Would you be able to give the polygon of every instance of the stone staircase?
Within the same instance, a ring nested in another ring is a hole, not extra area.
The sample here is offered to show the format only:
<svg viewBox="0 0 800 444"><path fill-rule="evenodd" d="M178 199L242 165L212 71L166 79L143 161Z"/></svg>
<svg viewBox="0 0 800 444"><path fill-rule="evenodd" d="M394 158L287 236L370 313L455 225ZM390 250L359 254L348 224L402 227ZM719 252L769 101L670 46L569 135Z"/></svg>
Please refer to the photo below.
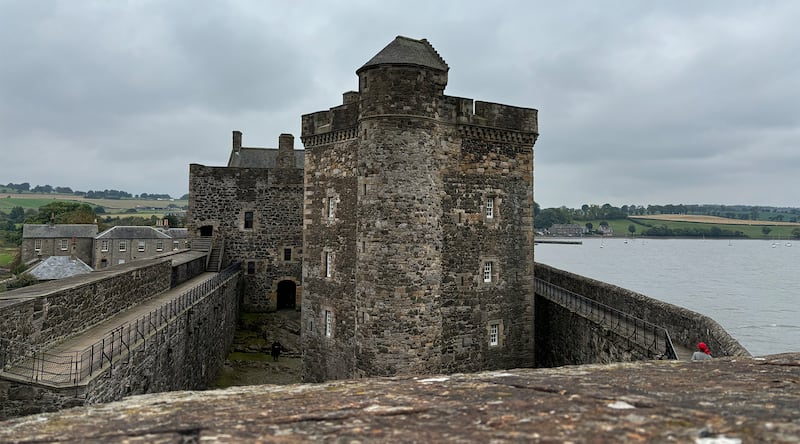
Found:
<svg viewBox="0 0 800 444"><path fill-rule="evenodd" d="M210 253L206 268L206 271L213 272L218 272L221 270L222 254L222 247L213 247Z"/></svg>

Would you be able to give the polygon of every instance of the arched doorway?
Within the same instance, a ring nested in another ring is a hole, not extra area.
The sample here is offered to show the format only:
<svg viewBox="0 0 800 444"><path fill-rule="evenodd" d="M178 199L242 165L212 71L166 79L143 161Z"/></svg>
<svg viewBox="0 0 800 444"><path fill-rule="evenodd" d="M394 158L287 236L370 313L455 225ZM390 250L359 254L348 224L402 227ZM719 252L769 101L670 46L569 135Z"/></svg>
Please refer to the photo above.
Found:
<svg viewBox="0 0 800 444"><path fill-rule="evenodd" d="M277 290L277 310L286 309L294 309L296 305L296 283L290 280L283 280L278 283Z"/></svg>

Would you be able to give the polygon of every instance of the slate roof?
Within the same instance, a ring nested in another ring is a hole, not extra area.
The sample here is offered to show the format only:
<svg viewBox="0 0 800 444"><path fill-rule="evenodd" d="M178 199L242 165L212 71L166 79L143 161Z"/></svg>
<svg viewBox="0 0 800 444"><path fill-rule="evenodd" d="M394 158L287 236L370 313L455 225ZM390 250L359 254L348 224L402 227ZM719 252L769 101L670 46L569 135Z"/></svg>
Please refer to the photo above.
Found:
<svg viewBox="0 0 800 444"><path fill-rule="evenodd" d="M98 226L93 224L23 224L23 238L94 238L98 232Z"/></svg>
<svg viewBox="0 0 800 444"><path fill-rule="evenodd" d="M170 236L152 227L146 226L115 226L104 231L96 236L96 239L170 239Z"/></svg>
<svg viewBox="0 0 800 444"><path fill-rule="evenodd" d="M168 235L173 239L183 239L188 238L188 232L187 228L163 228L158 230Z"/></svg>
<svg viewBox="0 0 800 444"><path fill-rule="evenodd" d="M93 271L91 267L78 258L74 258L69 256L50 256L32 268L28 272L39 281L60 279L77 275L89 273Z"/></svg>
<svg viewBox="0 0 800 444"><path fill-rule="evenodd" d="M369 67L385 64L417 65L444 71L448 71L449 67L443 59L426 39L417 40L402 36L397 36L394 40L360 68L355 72L357 73Z"/></svg>
<svg viewBox="0 0 800 444"><path fill-rule="evenodd" d="M241 147L238 154L232 151L228 164L229 167L262 168L276 168L278 153L278 148L269 148ZM304 169L304 150L294 150L295 158L295 167L299 169Z"/></svg>

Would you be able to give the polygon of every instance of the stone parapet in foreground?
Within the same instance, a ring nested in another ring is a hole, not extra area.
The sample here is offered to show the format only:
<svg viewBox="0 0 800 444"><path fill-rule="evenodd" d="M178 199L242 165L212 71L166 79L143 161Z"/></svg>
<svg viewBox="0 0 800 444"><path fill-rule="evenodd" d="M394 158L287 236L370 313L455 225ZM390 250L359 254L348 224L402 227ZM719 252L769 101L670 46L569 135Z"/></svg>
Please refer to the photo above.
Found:
<svg viewBox="0 0 800 444"><path fill-rule="evenodd" d="M174 392L137 396L117 402L19 418L0 423L0 442L254 442L258 441L427 442L563 442L775 442L800 442L800 353L754 358L723 358L702 363L662 361L502 371L436 376L380 378L285 386L262 385L201 392ZM703 439L724 437L735 441Z"/></svg>

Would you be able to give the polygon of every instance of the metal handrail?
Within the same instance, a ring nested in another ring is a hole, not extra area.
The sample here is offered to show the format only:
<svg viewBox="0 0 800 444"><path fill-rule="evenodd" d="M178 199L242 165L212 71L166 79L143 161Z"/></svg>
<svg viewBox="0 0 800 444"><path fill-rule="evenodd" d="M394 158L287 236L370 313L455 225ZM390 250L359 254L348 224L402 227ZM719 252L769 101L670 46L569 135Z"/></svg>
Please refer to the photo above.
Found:
<svg viewBox="0 0 800 444"><path fill-rule="evenodd" d="M17 341L0 338L0 374L12 375L27 381L60 386L72 386L77 385L86 378L111 366L116 358L127 353L138 344L143 342L153 333L173 321L181 314L201 301L214 290L225 284L239 273L241 268L239 263L234 263L213 277L189 289L178 296L146 314L132 321L128 321L113 329L102 338L82 351L51 353L40 347Z"/></svg>
<svg viewBox="0 0 800 444"><path fill-rule="evenodd" d="M634 316L539 278L535 278L535 293L541 296L610 329L650 352L654 357L664 359L677 359L677 355L667 329Z"/></svg>

